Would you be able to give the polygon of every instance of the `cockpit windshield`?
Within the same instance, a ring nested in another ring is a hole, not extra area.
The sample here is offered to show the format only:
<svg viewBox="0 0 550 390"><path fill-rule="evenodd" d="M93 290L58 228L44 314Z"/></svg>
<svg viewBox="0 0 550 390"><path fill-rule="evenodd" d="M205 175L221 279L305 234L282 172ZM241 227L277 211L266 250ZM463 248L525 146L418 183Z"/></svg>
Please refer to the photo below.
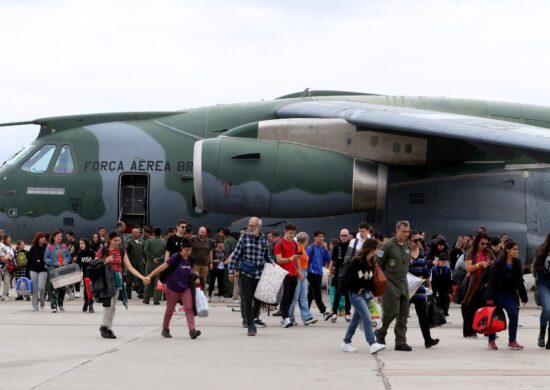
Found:
<svg viewBox="0 0 550 390"><path fill-rule="evenodd" d="M46 171L48 167L56 148L56 145L44 145L34 153L21 167L23 171L35 173L42 173Z"/></svg>
<svg viewBox="0 0 550 390"><path fill-rule="evenodd" d="M29 144L18 151L2 164L2 166L6 164L11 165L18 165L30 152L35 146L34 144Z"/></svg>

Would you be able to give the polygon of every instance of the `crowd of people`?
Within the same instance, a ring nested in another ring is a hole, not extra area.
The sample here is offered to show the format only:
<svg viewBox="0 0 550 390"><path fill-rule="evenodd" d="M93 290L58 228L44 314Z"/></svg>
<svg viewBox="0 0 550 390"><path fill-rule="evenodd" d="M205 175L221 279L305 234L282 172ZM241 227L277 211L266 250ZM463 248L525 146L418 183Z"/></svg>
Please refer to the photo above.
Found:
<svg viewBox="0 0 550 390"><path fill-rule="evenodd" d="M228 299L240 304L242 325L250 336L256 336L258 327L267 326L260 318L262 303L254 297L265 263L275 263L287 272L280 291L276 315L281 315L281 328L297 326L295 311L297 305L303 325L310 326L319 321L312 312L313 301L323 321L337 322L341 310L348 325L340 347L344 352L356 352L352 339L357 327L361 327L373 354L385 349L389 325L395 321L395 350L412 351L407 342L407 324L410 306L414 305L426 349L439 344L439 339L432 337L428 315L428 303L432 301L446 317L456 290L460 290L464 338L478 338L472 326L474 315L479 308L493 305L505 310L509 320L507 348L514 350L524 349L517 339L520 302L527 303L522 262L519 258L519 245L505 234L491 238L483 227L475 235L465 234L451 244L440 233L428 239L422 230L412 231L408 221L398 221L393 235L383 236L366 223L360 223L355 234L348 228L341 229L339 237L328 242L322 230L315 230L311 244L308 233L299 231L296 225L287 224L283 232L273 231L262 234L262 220L253 216L246 228L241 229L238 241L228 229L220 228L213 234L204 226L196 231L183 219L163 234L161 229L148 226L129 229L121 221L110 234L102 226L88 238L76 240L73 233L57 230L52 233L37 232L28 251L23 240L12 246L10 235L0 229L0 262L3 286L1 300L8 300L10 290L22 276L32 280L32 294L14 299L31 301L33 311L45 310L47 301L53 313L64 310L65 297L83 299L82 312L94 313L94 303L102 303L103 311L100 333L103 338L114 338L113 325L117 303L125 304L134 294L145 304L159 305L166 299L166 307L162 325L162 337L171 338L170 321L177 309L186 315L190 338L195 339L202 333L196 327L195 287L199 286L207 293L209 302L216 297L221 301ZM536 282L538 300L542 306L538 346L550 350L550 234L537 250L532 269ZM68 287L54 288L49 276L51 271L73 263L79 266L85 277L94 280L93 284L77 283ZM371 312L375 299L373 277L376 266L383 270L388 285L381 297L381 324L373 331ZM322 288L323 277L329 273L329 288L334 290L327 308ZM424 279L422 284L411 296L408 283L408 274ZM496 334L488 334L488 349L497 350Z"/></svg>

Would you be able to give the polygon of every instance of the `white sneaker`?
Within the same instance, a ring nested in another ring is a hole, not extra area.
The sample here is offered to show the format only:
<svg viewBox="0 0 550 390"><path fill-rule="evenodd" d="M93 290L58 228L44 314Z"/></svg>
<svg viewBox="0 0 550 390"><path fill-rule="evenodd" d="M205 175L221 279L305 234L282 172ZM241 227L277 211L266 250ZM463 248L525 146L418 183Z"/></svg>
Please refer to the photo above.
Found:
<svg viewBox="0 0 550 390"><path fill-rule="evenodd" d="M290 318L286 318L282 323L282 327L285 328L291 327L292 325L292 320L291 322Z"/></svg>
<svg viewBox="0 0 550 390"><path fill-rule="evenodd" d="M357 351L358 350L354 347L353 347L351 343L344 343L344 341L341 345L341 349L343 352L356 353Z"/></svg>
<svg viewBox="0 0 550 390"><path fill-rule="evenodd" d="M224 302L224 297L220 297L219 302Z"/></svg>
<svg viewBox="0 0 550 390"><path fill-rule="evenodd" d="M332 323L336 323L338 317L337 314L333 314L330 318L330 320Z"/></svg>
<svg viewBox="0 0 550 390"><path fill-rule="evenodd" d="M236 299L234 299L231 301L235 304L236 304L240 303L240 300Z"/></svg>
<svg viewBox="0 0 550 390"><path fill-rule="evenodd" d="M80 298L81 297L81 293L79 292L75 292L74 297L76 298Z"/></svg>
<svg viewBox="0 0 550 390"><path fill-rule="evenodd" d="M208 297L208 302L211 302L211 297Z"/></svg>
<svg viewBox="0 0 550 390"><path fill-rule="evenodd" d="M370 348L370 352L371 354L375 354L380 351L386 348L386 345L380 344L376 342L372 344L371 344Z"/></svg>

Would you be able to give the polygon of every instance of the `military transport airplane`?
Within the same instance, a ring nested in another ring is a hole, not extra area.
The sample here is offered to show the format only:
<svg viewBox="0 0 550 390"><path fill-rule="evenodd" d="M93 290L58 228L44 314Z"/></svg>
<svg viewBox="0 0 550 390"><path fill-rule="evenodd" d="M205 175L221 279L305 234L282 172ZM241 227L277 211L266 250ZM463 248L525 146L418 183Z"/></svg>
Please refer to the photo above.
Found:
<svg viewBox="0 0 550 390"><path fill-rule="evenodd" d="M303 230L325 227L330 236L343 226L352 227L364 219L385 232L392 232L394 220L405 218L412 220L415 227L431 232L443 232L450 240L460 233L475 232L481 224L494 234L506 232L531 253L550 229L550 164L550 107L488 101L439 98L392 96L334 91L305 91L269 101L224 105L170 112L111 113L54 117L3 125L34 124L41 125L37 139L6 162L0 170L0 225L17 237L29 236L37 229L51 230L60 227L86 235L100 225L111 227L119 218L131 225L152 224L167 228L180 216L195 225L226 226L239 216L254 215L271 218L272 223L293 221Z"/></svg>

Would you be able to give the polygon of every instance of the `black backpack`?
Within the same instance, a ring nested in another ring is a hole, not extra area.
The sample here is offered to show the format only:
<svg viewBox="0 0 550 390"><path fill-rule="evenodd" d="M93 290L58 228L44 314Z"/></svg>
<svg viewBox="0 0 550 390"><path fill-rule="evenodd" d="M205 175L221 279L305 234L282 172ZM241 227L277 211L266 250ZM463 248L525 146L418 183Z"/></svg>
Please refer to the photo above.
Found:
<svg viewBox="0 0 550 390"><path fill-rule="evenodd" d="M102 260L98 259L91 262L86 269L86 276L93 282L94 282L100 279L102 275L104 266L104 262Z"/></svg>
<svg viewBox="0 0 550 390"><path fill-rule="evenodd" d="M175 262L159 274L159 279L161 283L166 284L168 278L175 270L180 264L181 260L181 255L180 255L177 262Z"/></svg>

